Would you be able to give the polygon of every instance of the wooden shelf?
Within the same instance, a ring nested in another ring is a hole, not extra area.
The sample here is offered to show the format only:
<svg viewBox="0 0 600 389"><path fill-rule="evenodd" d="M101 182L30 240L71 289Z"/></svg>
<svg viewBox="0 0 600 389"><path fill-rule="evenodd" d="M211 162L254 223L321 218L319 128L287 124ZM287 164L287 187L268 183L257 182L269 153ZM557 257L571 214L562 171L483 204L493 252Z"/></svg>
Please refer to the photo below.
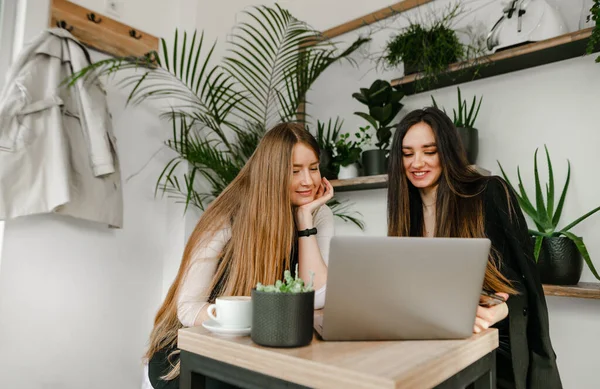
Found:
<svg viewBox="0 0 600 389"><path fill-rule="evenodd" d="M423 74L419 73L409 75L398 79L392 80L391 85L409 95L480 79L486 78L573 58L584 56L588 41L591 34L592 28L588 28L542 41L519 46L476 59L450 65L448 72L439 76L437 82L420 83L419 80L423 78Z"/></svg>
<svg viewBox="0 0 600 389"><path fill-rule="evenodd" d="M600 299L600 283L586 283L582 282L577 285L572 286L550 285L545 284L543 287L545 295L550 296L572 297L577 298Z"/></svg>
<svg viewBox="0 0 600 389"><path fill-rule="evenodd" d="M344 179L330 180L330 181L336 192L341 192L363 190L387 188L388 184L387 179L387 173L382 175L365 176L349 179ZM478 166L472 166L483 175L490 175L491 172Z"/></svg>

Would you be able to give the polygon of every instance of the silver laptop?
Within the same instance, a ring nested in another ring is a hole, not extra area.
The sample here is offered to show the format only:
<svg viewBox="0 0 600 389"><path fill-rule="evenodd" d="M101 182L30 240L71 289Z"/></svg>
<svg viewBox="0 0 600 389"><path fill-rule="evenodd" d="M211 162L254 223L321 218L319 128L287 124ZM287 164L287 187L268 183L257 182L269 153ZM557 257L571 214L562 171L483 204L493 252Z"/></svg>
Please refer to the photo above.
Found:
<svg viewBox="0 0 600 389"><path fill-rule="evenodd" d="M449 339L466 338L472 335L474 321L484 278L491 243L488 239L396 237L335 236L331 242L326 296L322 317L315 316L315 328L324 340L389 340L412 339Z"/></svg>

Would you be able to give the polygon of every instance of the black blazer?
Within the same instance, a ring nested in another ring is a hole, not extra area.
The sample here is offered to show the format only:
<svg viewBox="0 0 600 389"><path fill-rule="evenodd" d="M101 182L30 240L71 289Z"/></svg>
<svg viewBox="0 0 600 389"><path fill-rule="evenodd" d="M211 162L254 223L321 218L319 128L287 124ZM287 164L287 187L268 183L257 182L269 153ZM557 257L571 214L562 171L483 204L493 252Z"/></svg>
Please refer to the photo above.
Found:
<svg viewBox="0 0 600 389"><path fill-rule="evenodd" d="M527 292L519 296L511 296L507 302L509 310L508 329L515 388L520 389L560 389L562 385L556 363L556 357L550 340L548 315L545 297L533 257L533 242L528 232L528 228L515 194L500 177L494 176L489 178L484 193L484 215L486 236L491 240L492 246L500 255L499 270L519 287ZM498 377L502 378L502 371L498 371Z"/></svg>

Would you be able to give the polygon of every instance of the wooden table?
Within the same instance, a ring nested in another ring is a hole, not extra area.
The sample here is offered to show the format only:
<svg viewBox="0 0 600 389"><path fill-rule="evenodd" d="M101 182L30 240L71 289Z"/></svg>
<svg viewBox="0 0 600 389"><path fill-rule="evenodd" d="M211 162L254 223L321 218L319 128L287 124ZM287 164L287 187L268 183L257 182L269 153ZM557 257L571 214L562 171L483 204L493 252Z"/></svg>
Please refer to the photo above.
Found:
<svg viewBox="0 0 600 389"><path fill-rule="evenodd" d="M471 383L474 389L488 389L496 387L495 370L495 350L498 346L498 332L493 328L464 340L420 341L334 342L321 341L315 336L310 346L286 349L261 347L253 343L249 337L228 337L216 335L200 326L179 330L178 346L181 350L181 366L180 389L204 389L206 376L244 388L260 389L275 388L419 388L463 388Z"/></svg>

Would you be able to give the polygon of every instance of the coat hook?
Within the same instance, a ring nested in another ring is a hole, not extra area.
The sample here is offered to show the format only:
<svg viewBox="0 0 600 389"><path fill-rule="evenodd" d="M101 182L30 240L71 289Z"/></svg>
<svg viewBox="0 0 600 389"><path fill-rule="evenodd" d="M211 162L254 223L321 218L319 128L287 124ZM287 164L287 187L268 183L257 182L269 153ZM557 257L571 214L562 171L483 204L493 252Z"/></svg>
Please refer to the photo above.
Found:
<svg viewBox="0 0 600 389"><path fill-rule="evenodd" d="M70 32L74 31L73 30L73 26L70 26L63 20L59 21L56 22L57 27L62 28Z"/></svg>
<svg viewBox="0 0 600 389"><path fill-rule="evenodd" d="M131 29L129 32L129 35L134 38L138 40L142 38L142 34L138 35L135 29Z"/></svg>
<svg viewBox="0 0 600 389"><path fill-rule="evenodd" d="M103 20L99 17L96 17L96 14L94 13L88 13L87 16L88 20L93 22L97 24L101 22Z"/></svg>

